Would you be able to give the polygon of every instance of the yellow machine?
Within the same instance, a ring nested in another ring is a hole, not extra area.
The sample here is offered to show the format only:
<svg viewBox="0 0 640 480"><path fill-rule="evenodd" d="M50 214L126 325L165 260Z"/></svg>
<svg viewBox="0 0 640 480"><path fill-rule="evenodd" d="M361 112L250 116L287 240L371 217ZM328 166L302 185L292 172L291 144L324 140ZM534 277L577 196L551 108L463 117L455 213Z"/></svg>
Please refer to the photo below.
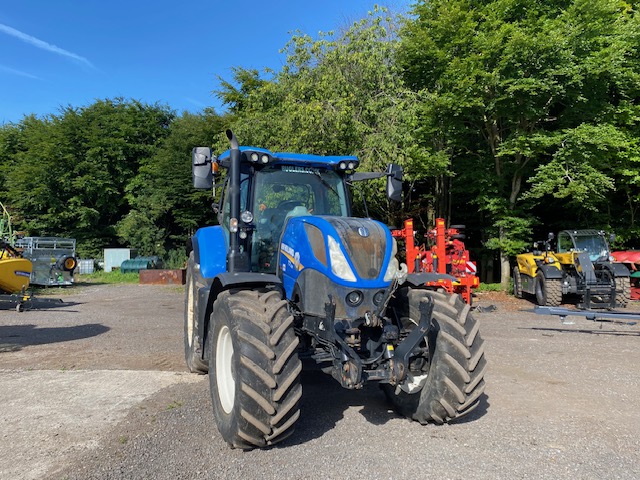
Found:
<svg viewBox="0 0 640 480"><path fill-rule="evenodd" d="M558 233L557 248L555 252L551 250L551 242L555 237L550 233L548 240L544 242L544 250L539 250L535 244L533 252L517 255L513 272L514 294L521 299L525 293L535 295L538 304L542 306L559 306L565 295L578 295L581 308L596 306L611 308L618 307L626 307L630 299L630 282L629 271L623 263L614 263L604 232L595 230L565 230Z"/></svg>
<svg viewBox="0 0 640 480"><path fill-rule="evenodd" d="M33 268L32 263L27 259L23 258L21 252L14 247L15 237L11 224L11 218L8 211L2 203L0 203L0 292L11 294L23 291L29 286L31 273Z"/></svg>
<svg viewBox="0 0 640 480"><path fill-rule="evenodd" d="M22 258L19 252L14 249L7 243L0 240L0 291L11 294L23 291L29 286L32 269L32 264L29 260Z"/></svg>

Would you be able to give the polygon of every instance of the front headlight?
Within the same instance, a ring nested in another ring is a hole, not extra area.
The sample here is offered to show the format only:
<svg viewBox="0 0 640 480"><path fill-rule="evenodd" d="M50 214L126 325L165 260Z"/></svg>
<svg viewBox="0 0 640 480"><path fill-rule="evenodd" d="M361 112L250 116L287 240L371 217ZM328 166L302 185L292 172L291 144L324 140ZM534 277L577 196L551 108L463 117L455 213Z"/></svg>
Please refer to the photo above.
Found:
<svg viewBox="0 0 640 480"><path fill-rule="evenodd" d="M391 281L399 270L399 264L396 258L397 250L397 242L395 238L392 238L393 243L392 244L391 260L390 261L384 276L384 281Z"/></svg>
<svg viewBox="0 0 640 480"><path fill-rule="evenodd" d="M354 282L356 281L356 277L352 270L337 241L333 237L327 235L328 243L330 260L332 272L341 279Z"/></svg>

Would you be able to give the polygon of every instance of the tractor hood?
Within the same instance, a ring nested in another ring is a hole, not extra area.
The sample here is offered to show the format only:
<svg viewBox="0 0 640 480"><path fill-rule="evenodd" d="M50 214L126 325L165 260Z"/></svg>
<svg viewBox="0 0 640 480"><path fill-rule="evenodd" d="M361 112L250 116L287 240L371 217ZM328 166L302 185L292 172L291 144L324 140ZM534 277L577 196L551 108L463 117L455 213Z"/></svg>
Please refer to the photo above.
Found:
<svg viewBox="0 0 640 480"><path fill-rule="evenodd" d="M381 223L370 219L328 216L302 216L289 218L281 238L278 270L287 291L291 291L299 275L306 269L312 269L322 274L334 284L346 287L371 288L385 288L398 270L398 263L395 258L397 247L387 227Z"/></svg>

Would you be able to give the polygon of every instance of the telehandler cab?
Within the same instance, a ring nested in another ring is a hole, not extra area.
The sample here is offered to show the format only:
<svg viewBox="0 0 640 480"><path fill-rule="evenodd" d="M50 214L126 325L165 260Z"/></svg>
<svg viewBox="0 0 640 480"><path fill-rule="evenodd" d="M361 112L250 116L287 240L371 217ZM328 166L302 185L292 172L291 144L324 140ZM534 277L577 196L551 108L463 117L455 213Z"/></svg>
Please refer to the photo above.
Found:
<svg viewBox="0 0 640 480"><path fill-rule="evenodd" d="M226 131L232 148L216 158L206 146L193 149L193 186L210 189L213 184L212 167L228 169L218 210L219 225L200 228L192 238L188 264L185 306L185 358L191 372L208 373L215 421L223 439L234 448L250 449L279 443L292 433L300 412L302 359L311 359L347 389L361 388L365 382L378 381L398 412L422 423L441 423L460 417L475 408L483 391L486 363L477 321L460 297L424 287L429 280L437 280L439 274L408 274L396 259L396 243L386 225L369 218L352 218L348 183L359 180L386 176L388 198L400 200L402 169L391 164L385 173L357 173L357 157L277 153L261 148L240 147L232 131Z"/></svg>

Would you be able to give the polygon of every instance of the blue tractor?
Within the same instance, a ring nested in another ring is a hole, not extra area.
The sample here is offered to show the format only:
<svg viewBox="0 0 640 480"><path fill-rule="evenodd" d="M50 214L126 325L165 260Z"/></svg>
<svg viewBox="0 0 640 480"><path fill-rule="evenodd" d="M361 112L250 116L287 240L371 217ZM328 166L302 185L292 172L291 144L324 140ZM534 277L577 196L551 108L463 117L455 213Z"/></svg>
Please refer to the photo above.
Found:
<svg viewBox="0 0 640 480"><path fill-rule="evenodd" d="M402 169L392 163L385 173L359 173L357 157L275 153L262 148L240 147L232 131L226 131L232 148L215 158L208 147L195 147L192 157L194 187L211 189L218 168L228 169L217 211L219 225L200 228L190 241L185 302L185 358L190 371L208 375L215 419L222 438L234 448L249 449L274 445L292 434L300 412L302 360L314 362L347 389L359 389L367 382L377 381L398 412L421 423L443 423L469 413L478 403L484 389L485 360L483 342L469 307L460 297L424 287L426 282L439 279L435 274L407 274L406 265L398 263L396 243L386 225L368 218L352 218L349 186L353 181L387 177L387 195L392 201L401 199Z"/></svg>

